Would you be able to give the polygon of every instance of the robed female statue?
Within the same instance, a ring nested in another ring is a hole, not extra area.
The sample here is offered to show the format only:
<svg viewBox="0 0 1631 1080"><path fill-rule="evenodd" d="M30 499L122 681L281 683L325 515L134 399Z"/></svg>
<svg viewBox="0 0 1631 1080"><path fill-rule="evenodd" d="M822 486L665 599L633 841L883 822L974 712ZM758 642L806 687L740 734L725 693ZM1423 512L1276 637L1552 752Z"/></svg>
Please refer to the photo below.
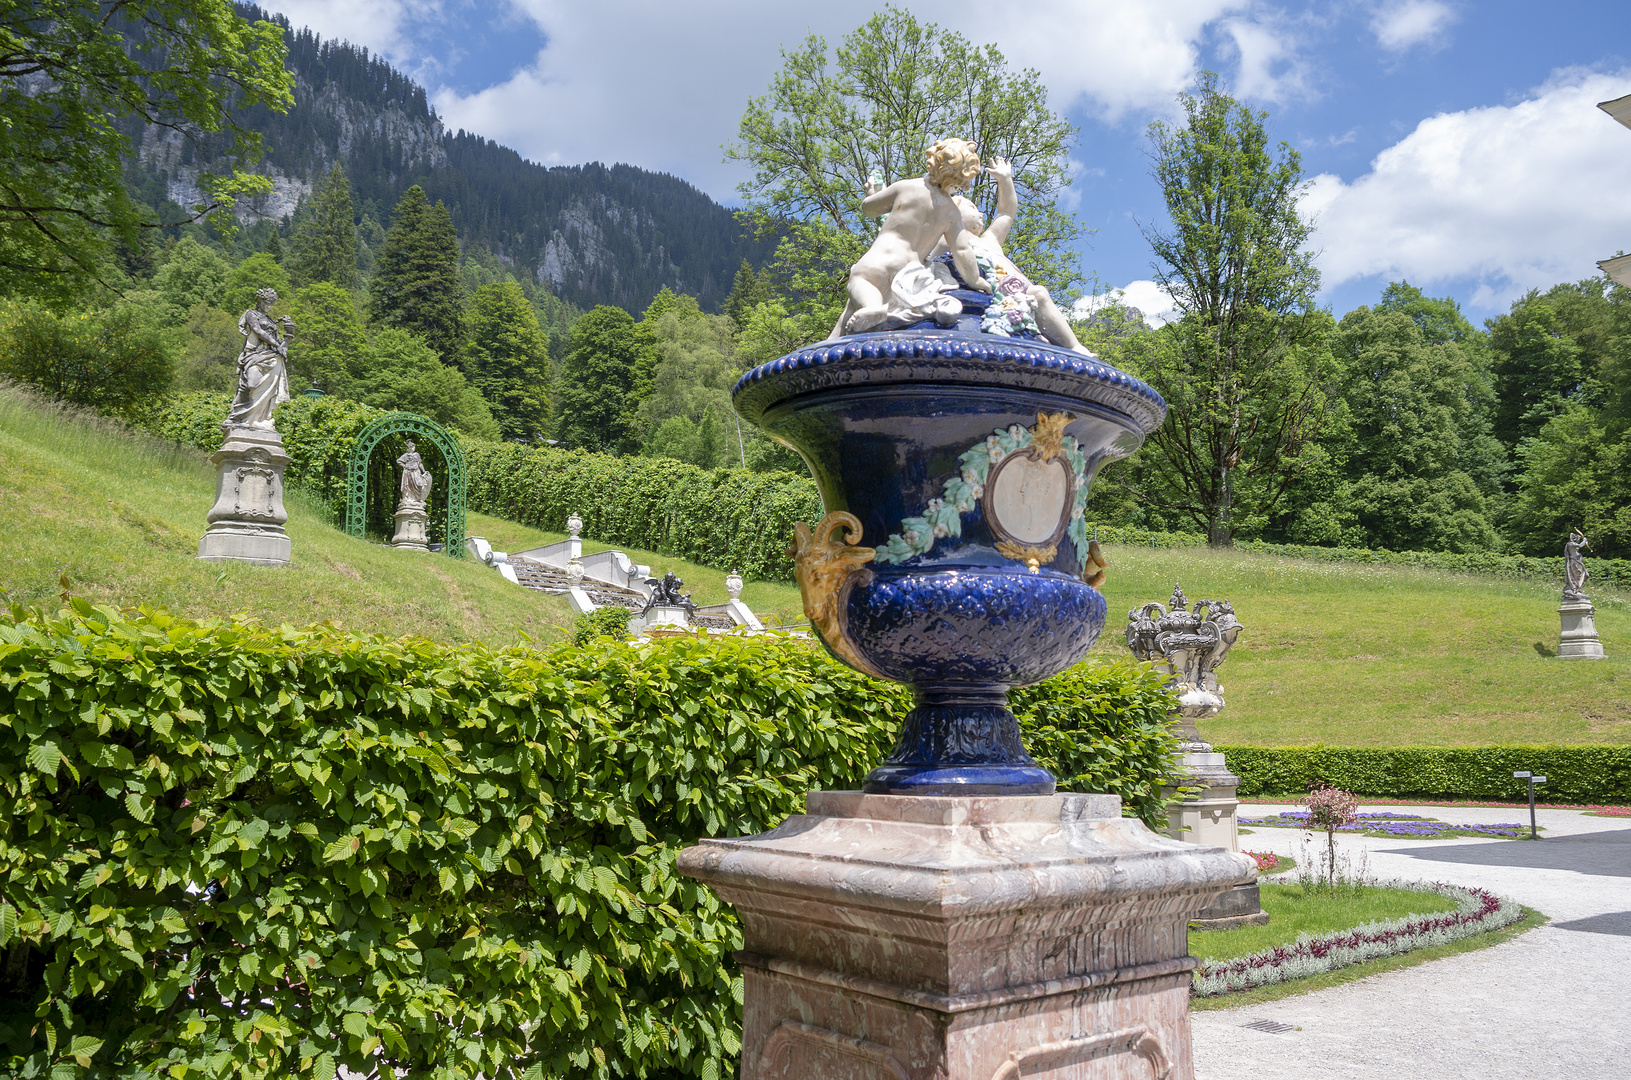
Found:
<svg viewBox="0 0 1631 1080"><path fill-rule="evenodd" d="M278 298L273 288L263 288L256 292L256 306L243 312L237 326L245 341L237 366L238 379L236 393L222 431L243 428L273 431L272 413L277 404L290 400L287 372L287 350L294 333L293 322L286 316L274 321L269 311Z"/></svg>

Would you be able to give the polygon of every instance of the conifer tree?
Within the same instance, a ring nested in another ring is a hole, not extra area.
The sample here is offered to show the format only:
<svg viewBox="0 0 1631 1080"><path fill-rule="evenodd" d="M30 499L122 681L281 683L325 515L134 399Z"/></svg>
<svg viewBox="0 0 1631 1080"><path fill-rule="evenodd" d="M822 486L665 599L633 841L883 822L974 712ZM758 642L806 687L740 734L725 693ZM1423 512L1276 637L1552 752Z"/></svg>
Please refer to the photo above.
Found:
<svg viewBox="0 0 1631 1080"><path fill-rule="evenodd" d="M632 453L640 447L635 420L626 403L633 389L636 370L646 351L645 337L632 317L620 308L601 305L579 318L572 328L569 350L561 371L557 415L557 437L568 446L609 453Z"/></svg>
<svg viewBox="0 0 1631 1080"><path fill-rule="evenodd" d="M723 312L739 329L747 325L749 313L759 304L772 300L770 285L766 277L759 274L747 260L743 259L735 277L732 290L724 302Z"/></svg>
<svg viewBox="0 0 1631 1080"><path fill-rule="evenodd" d="M375 275L369 285L371 318L376 322L413 331L423 337L447 364L458 361L463 336L463 302L457 238L447 209L440 201L432 207L420 186L414 184L397 204Z"/></svg>
<svg viewBox="0 0 1631 1080"><path fill-rule="evenodd" d="M467 315L467 334L462 366L467 380L487 401L505 439L529 441L549 434L549 346L532 306L519 285L513 282L485 284L473 293Z"/></svg>
<svg viewBox="0 0 1631 1080"><path fill-rule="evenodd" d="M299 225L294 240L293 276L302 284L327 280L348 290L356 284L357 236L349 181L341 165L337 161L327 175L315 186L309 211Z"/></svg>

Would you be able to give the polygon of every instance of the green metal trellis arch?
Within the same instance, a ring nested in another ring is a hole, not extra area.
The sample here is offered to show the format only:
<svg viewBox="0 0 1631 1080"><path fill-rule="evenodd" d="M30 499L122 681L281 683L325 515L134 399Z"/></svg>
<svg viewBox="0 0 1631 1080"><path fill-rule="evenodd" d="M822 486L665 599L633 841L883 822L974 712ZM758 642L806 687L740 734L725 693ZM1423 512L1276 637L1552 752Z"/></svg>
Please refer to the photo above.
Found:
<svg viewBox="0 0 1631 1080"><path fill-rule="evenodd" d="M357 435L348 466L345 529L348 534L361 538L365 535L369 462L375 448L386 437L397 434L418 435L427 439L440 451L448 473L445 483L446 502L445 553L454 559L463 557L466 502L466 469L464 457L455 439L440 425L424 416L405 412L391 412L372 420Z"/></svg>

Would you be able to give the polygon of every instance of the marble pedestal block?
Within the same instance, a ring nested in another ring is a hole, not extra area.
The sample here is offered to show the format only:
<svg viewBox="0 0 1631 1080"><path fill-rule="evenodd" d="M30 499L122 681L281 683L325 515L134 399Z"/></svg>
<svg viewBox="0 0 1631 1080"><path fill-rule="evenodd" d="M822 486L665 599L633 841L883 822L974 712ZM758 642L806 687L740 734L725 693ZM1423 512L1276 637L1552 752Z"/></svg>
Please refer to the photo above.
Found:
<svg viewBox="0 0 1631 1080"><path fill-rule="evenodd" d="M1603 659L1605 654L1594 624L1595 609L1588 598L1577 600L1564 600L1558 610L1561 618L1561 626L1557 658L1562 659Z"/></svg>
<svg viewBox="0 0 1631 1080"><path fill-rule="evenodd" d="M744 987L743 1080L1105 1080L1194 1077L1187 998L1194 959L1187 953L1189 915L1253 873L1250 858L1223 849L1176 842L1122 816L1117 796L1075 794L995 797L864 795L855 791L810 793L806 813L761 836L703 841L679 855L680 872L712 885L742 918Z"/></svg>
<svg viewBox="0 0 1631 1080"><path fill-rule="evenodd" d="M222 446L210 459L217 469L217 491L215 503L207 514L208 529L199 542L198 558L208 560L236 560L271 566L284 566L290 563L292 544L284 528L287 518L283 497L283 473L290 460L276 431L235 427L228 432Z"/></svg>
<svg viewBox="0 0 1631 1080"><path fill-rule="evenodd" d="M1186 800L1169 806L1169 834L1174 838L1193 843L1239 851L1236 793L1241 779L1227 770L1224 754L1208 751L1189 751L1183 755L1179 772L1184 778L1183 786L1202 787L1202 791ZM1203 929L1221 929L1239 925L1267 923L1268 917L1261 909L1259 886L1254 872L1252 879L1238 884L1195 915L1194 920Z"/></svg>
<svg viewBox="0 0 1631 1080"><path fill-rule="evenodd" d="M399 508L394 515L396 529L391 541L391 546L402 549L424 552L428 552L427 526L428 516L423 507Z"/></svg>

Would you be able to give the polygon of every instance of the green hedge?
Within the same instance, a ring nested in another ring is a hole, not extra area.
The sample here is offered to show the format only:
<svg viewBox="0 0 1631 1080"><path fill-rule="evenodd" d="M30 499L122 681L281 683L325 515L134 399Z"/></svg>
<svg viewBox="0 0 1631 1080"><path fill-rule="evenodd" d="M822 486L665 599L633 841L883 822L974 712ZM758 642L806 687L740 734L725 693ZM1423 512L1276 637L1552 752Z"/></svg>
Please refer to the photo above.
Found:
<svg viewBox="0 0 1631 1080"><path fill-rule="evenodd" d="M1496 801L1527 799L1527 786L1511 775L1520 770L1548 776L1548 784L1537 788L1537 797L1552 802L1587 803L1622 803L1631 801L1631 746L1510 745L1481 747L1411 747L1383 748L1218 746L1231 771L1242 777L1239 796L1302 794L1317 782L1372 797L1461 798Z"/></svg>
<svg viewBox="0 0 1631 1080"><path fill-rule="evenodd" d="M335 1065L432 1078L648 1077L722 1079L736 1070L740 983L729 956L741 934L711 892L674 874L675 853L701 836L758 833L797 810L807 789L853 787L892 741L905 689L857 676L799 638L670 639L639 646L495 650L232 622L193 624L156 612L121 615L74 601L71 613L0 616L0 914L0 1075L132 1077L334 1076ZM1040 758L1078 787L1122 793L1148 820L1161 817L1157 789L1173 746L1156 677L1130 664L1082 667L1015 697Z"/></svg>
<svg viewBox="0 0 1631 1080"><path fill-rule="evenodd" d="M470 509L550 531L564 532L566 517L577 511L585 522L584 534L601 542L641 548L762 579L790 580L793 566L786 552L796 520L818 521L823 511L811 478L786 472L754 473L739 469L707 470L667 458L624 457L473 439L460 435L468 466L467 502ZM346 468L358 432L382 411L340 398L296 398L278 408L274 420L292 460L285 477L289 481L343 508ZM226 395L206 392L179 396L147 414L140 425L154 434L211 452L220 446L220 424L231 401Z"/></svg>
<svg viewBox="0 0 1631 1080"><path fill-rule="evenodd" d="M1376 549L1332 548L1247 541L1236 545L1236 550L1327 562L1355 562L1463 572L1487 573L1502 578L1536 578L1561 583L1563 579L1563 558L1497 554L1489 552L1458 553L1444 552L1398 552ZM1594 583L1625 585L1631 582L1631 560L1588 558L1587 565Z"/></svg>

